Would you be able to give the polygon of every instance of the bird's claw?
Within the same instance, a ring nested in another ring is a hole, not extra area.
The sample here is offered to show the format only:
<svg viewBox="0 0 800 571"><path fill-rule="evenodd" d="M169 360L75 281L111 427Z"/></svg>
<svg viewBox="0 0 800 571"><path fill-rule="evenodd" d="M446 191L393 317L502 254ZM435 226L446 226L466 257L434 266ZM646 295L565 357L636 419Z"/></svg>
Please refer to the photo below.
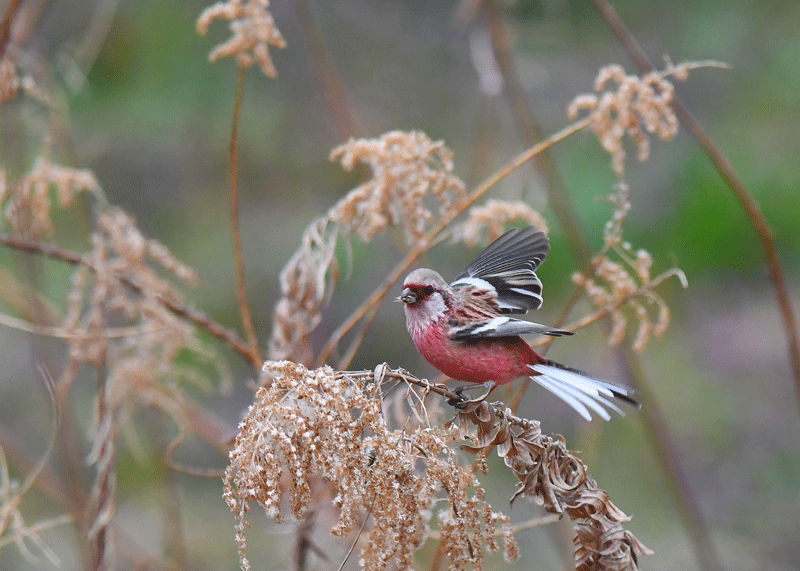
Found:
<svg viewBox="0 0 800 571"><path fill-rule="evenodd" d="M458 409L463 409L470 405L478 404L482 402L487 398L494 388L496 384L492 383L491 384L486 392L479 396L473 399L468 399L462 394L465 389L472 388L477 388L464 385L456 388L452 391L458 398L458 399L451 398L447 400L448 404Z"/></svg>
<svg viewBox="0 0 800 571"><path fill-rule="evenodd" d="M460 386L456 388L451 392L458 398L448 398L447 403L451 406L458 408L462 408L469 400L462 394L466 386Z"/></svg>

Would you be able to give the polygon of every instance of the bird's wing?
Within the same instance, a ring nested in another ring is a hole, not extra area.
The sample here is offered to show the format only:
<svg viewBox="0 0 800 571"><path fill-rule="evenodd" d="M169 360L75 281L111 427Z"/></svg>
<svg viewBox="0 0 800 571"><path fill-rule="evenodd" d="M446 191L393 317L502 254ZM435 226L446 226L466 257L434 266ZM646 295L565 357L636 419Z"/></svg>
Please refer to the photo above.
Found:
<svg viewBox="0 0 800 571"><path fill-rule="evenodd" d="M549 250L549 240L545 234L531 226L523 230L513 229L493 241L456 279L450 286L457 287L462 284L471 284L481 287L488 285L495 290L498 309L502 313L525 313L530 310L538 309L542 303L542 284L534 272L544 260Z"/></svg>
<svg viewBox="0 0 800 571"><path fill-rule="evenodd" d="M455 319L449 321L450 328L448 334L451 339L458 341L466 341L487 338L507 337L531 334L547 335L557 337L575 334L573 332L513 318L506 316L500 316L488 319L467 321Z"/></svg>

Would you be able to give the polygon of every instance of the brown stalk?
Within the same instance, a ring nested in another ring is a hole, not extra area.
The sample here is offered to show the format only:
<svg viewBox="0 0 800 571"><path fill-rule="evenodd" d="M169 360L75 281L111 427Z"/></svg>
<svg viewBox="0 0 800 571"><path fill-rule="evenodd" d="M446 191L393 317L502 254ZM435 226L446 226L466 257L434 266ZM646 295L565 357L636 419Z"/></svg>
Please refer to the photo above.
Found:
<svg viewBox="0 0 800 571"><path fill-rule="evenodd" d="M761 242L786 334L790 361L795 381L798 398L800 403L800 335L776 250L771 229L758 204L726 158L679 98L675 97L672 106L677 115L707 155L731 190L750 221ZM650 71L654 68L635 38L617 15L613 7L606 0L592 0L599 11L639 69L643 71Z"/></svg>
<svg viewBox="0 0 800 571"><path fill-rule="evenodd" d="M497 183L517 168L559 141L589 125L588 117L569 125L542 141L524 151L492 174L473 190L458 206L452 215L441 219L393 269L384 281L332 334L320 352L316 362L318 367L325 362L343 336L347 334L368 312L378 305L398 279L407 271L411 264L437 242L441 233L452 221Z"/></svg>
<svg viewBox="0 0 800 571"><path fill-rule="evenodd" d="M104 346L97 369L97 386L96 397L97 401L95 442L92 443L93 450L92 454L97 456L91 460L96 467L95 477L85 510L85 516L88 527L87 536L90 567L91 571L105 571L114 568L113 535L111 524L116 508L115 435L116 429L115 425L116 421L114 412L108 405L106 394L106 351Z"/></svg>
<svg viewBox="0 0 800 571"><path fill-rule="evenodd" d="M249 346L234 332L224 327L195 308L181 303L175 300L159 295L157 300L174 314L185 319L199 327L226 344L254 366L259 366L261 362L253 361ZM88 258L80 254L65 249L58 246L0 234L0 244L16 250L40 255L65 262L74 265L83 265L93 272L98 271ZM143 287L130 278L119 274L114 274L118 280L138 293L143 293Z"/></svg>
<svg viewBox="0 0 800 571"><path fill-rule="evenodd" d="M628 346L617 348L618 353L626 364L626 372L631 384L644 393L643 400L646 404L642 409L642 417L651 448L660 463L669 485L701 566L706 571L718 571L721 567L720 560L711 543L709 533L682 468L676 446L672 438L669 425L665 422L655 399L648 397L652 394L647 378L636 354ZM562 186L553 186L551 190L551 202L555 213L563 227L573 229L566 235L577 258L579 265L590 269L592 264L583 230L580 226L573 226L571 222L577 219L574 213L574 207L567 198L560 199L558 195L565 192ZM525 378L513 400L517 405L530 381ZM566 319L567 311L576 303L580 293L580 289L575 293L562 314ZM520 128L527 133L535 132L535 125L524 122ZM500 66L508 85L514 85L513 78L506 77L503 66ZM601 0L593 0L597 6L604 5L613 12L609 5ZM519 116L517 120L532 116L531 112Z"/></svg>
<svg viewBox="0 0 800 571"><path fill-rule="evenodd" d="M33 486L57 507L71 511L72 503L84 506L88 500L85 490L79 486L74 486L68 477L61 477L51 465L46 465L38 474ZM153 554L145 552L123 529L115 528L114 533L119 549L120 567L124 569L136 569L167 568L166 564L160 565L153 559ZM13 465L19 474L29 474L36 469L37 463L42 460L31 453L29 445L20 441L14 436L7 432L0 425L0 445L5 453L10 465ZM71 521L76 524L80 523L75 516L69 514Z"/></svg>
<svg viewBox="0 0 800 571"><path fill-rule="evenodd" d="M243 94L245 67L240 61L238 66L236 92L229 148L230 204L230 220L233 245L238 297L242 321L247 341L248 360L257 368L262 362L252 323L251 315L246 293L243 258L239 226L239 204L237 168L238 158L237 152L238 132Z"/></svg>

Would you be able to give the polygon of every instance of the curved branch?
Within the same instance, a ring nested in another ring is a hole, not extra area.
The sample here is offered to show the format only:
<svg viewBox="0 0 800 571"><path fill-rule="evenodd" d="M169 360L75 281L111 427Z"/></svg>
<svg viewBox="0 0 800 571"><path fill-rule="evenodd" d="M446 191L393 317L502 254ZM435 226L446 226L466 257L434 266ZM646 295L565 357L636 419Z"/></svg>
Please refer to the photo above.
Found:
<svg viewBox="0 0 800 571"><path fill-rule="evenodd" d="M795 380L797 395L800 400L800 336L790 298L775 247L771 229L753 196L736 173L729 162L681 101L675 96L672 106L679 118L705 152L731 190L750 221L761 242L770 276L775 292L786 335L791 366ZM611 5L604 0L592 0L609 26L618 38L639 69L643 71L652 71L654 67L636 40L618 16Z"/></svg>
<svg viewBox="0 0 800 571"><path fill-rule="evenodd" d="M237 164L237 152L238 130L243 93L244 76L245 66L240 63L238 67L236 92L229 146L229 167L230 187L229 191L231 235L233 243L235 269L237 281L237 290L241 317L248 345L248 359L257 368L262 361L254 331L245 287L244 268L238 217L239 210Z"/></svg>
<svg viewBox="0 0 800 571"><path fill-rule="evenodd" d="M249 345L234 332L226 328L195 308L158 294L156 298L163 306L177 316L183 318L199 327L229 346L255 367L261 364L253 361ZM0 235L0 244L19 251L41 255L71 264L84 266L94 273L98 270L86 256L52 245L5 235ZM115 274L117 279L139 294L143 294L143 287L132 279L123 275Z"/></svg>

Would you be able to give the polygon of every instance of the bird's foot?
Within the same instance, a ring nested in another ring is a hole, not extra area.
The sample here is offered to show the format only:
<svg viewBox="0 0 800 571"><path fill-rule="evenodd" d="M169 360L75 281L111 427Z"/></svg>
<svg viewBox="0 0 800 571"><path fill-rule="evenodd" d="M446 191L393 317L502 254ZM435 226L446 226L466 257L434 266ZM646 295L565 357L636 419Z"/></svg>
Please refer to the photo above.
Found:
<svg viewBox="0 0 800 571"><path fill-rule="evenodd" d="M478 385L467 386L469 385L463 385L454 389L453 393L458 396L458 399L448 398L448 404L457 408L465 408L467 405L478 404L485 400L496 386L495 381L487 381ZM485 393L473 399L466 398L462 393L466 390L470 390L479 387L483 387L487 389Z"/></svg>

